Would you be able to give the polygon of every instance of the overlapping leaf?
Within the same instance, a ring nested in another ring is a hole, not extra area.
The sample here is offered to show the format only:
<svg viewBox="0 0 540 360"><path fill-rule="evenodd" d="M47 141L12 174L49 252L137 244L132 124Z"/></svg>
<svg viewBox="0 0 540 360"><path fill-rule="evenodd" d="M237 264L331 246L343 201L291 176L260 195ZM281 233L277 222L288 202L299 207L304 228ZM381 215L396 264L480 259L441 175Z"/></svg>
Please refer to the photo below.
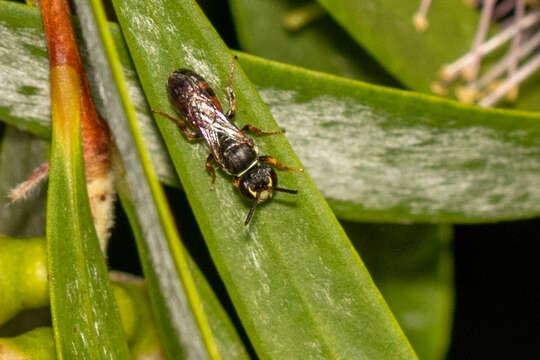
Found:
<svg viewBox="0 0 540 360"><path fill-rule="evenodd" d="M280 172L280 184L301 190L297 197L278 196L266 206L260 206L249 228L242 225L249 207L234 190L229 178L220 174L214 192L209 192L209 177L203 165L207 154L202 145L190 144L175 125L167 119L156 118L158 124L211 254L249 337L260 357L292 358L330 356L350 358L360 356L415 358L414 353L387 308L345 235L322 198L306 174ZM140 1L114 1L115 9L144 91L151 106L157 110L173 112L164 87L168 74L179 67L190 68L206 78L222 98L232 57L193 1L153 1L151 7ZM242 71L237 70L234 81L238 110L237 122L242 125L248 123L268 130L277 127ZM276 136L257 141L263 153L270 153L292 166L299 164L284 137Z"/></svg>
<svg viewBox="0 0 540 360"><path fill-rule="evenodd" d="M352 220L451 222L481 222L534 216L540 214L540 194L536 185L540 180L540 165L537 160L540 155L540 116L530 113L480 109L437 98L364 84L277 63L273 63L246 55L241 58L242 64L280 124L288 130L288 136L313 177L338 216Z"/></svg>
<svg viewBox="0 0 540 360"><path fill-rule="evenodd" d="M395 226L358 224L345 222L344 227L355 245L361 246L361 252L375 281L421 360L445 358L448 342L448 335L452 325L453 291L451 260L447 262L445 244L451 240L450 225L407 225ZM350 40L330 19L328 15L315 20L294 32L285 28L284 19L294 13L310 11L317 4L300 2L293 0L231 0L235 23L242 49L256 55L334 74L352 77L378 83L389 83L385 73L373 66L368 56L360 51L357 45L350 44ZM354 171L350 166L344 171ZM402 256L396 257L396 250ZM314 161L313 166L321 165Z"/></svg>
<svg viewBox="0 0 540 360"><path fill-rule="evenodd" d="M52 321L58 359L91 358L129 359L129 351L124 337L118 312L110 287L106 265L100 247L90 207L83 155L81 123L88 129L97 118L89 93L77 48L69 11L60 2L42 2L42 10L50 52L50 72L52 131L46 229L48 270L50 278L49 287ZM87 138L88 143L95 138Z"/></svg>
<svg viewBox="0 0 540 360"><path fill-rule="evenodd" d="M348 219L379 221L479 222L532 217L540 212L536 187L538 172L535 160L540 149L536 123L540 118L535 115L518 112L484 110L417 94L385 89L287 66L240 54L240 61L282 127L286 128L288 138L311 173L317 185L339 217ZM9 87L0 87L1 94L34 86L33 95L0 97L0 119L29 128L39 125L46 130L50 110L45 78L40 82L28 82L31 74L42 77L47 65L36 13L29 10L17 15L24 18L24 25L10 25L8 11L0 24L18 35L3 43L7 51L18 51L22 66L18 65L18 75L10 76L13 63L0 59ZM173 183L175 178L169 165L166 153L149 120L149 112L136 82L130 77L129 88L131 97L136 101L138 118L152 153L152 159L162 182ZM44 110L24 118L25 110L31 106ZM328 166L334 166L334 176L328 176ZM122 56L124 67L129 66L129 58ZM324 155L316 149L329 149ZM133 76L133 71L129 68L125 71Z"/></svg>
<svg viewBox="0 0 540 360"><path fill-rule="evenodd" d="M230 4L240 44L241 50L264 58L300 66L316 70L374 83L390 85L398 84L357 44L330 17L322 8L323 14L296 31L289 30L284 26L285 18L295 11L311 11L306 8L316 6L315 2L310 1L284 0L231 0Z"/></svg>
<svg viewBox="0 0 540 360"><path fill-rule="evenodd" d="M117 161L117 167L122 167L121 162L126 162L121 172L125 179L125 192L130 195L130 213L137 216L138 244L149 283L151 284L151 293L167 356L171 358L180 356L189 359L219 359L220 355L211 330L187 260L187 253L183 246L162 189L150 160L150 156L141 134L141 130L135 114L135 110L128 95L126 82L101 2L95 0L90 3L75 1L87 47L93 50L90 62L95 69L94 78L100 90L99 94L104 104L104 113L107 118L122 160Z"/></svg>

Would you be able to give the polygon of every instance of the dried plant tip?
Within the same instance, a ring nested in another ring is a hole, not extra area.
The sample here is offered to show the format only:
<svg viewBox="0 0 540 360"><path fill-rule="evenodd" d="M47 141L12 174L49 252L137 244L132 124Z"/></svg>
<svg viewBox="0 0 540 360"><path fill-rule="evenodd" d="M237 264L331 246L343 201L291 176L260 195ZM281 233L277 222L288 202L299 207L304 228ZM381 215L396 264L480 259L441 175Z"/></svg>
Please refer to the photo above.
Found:
<svg viewBox="0 0 540 360"><path fill-rule="evenodd" d="M471 64L463 69L462 73L462 77L464 80L469 82L474 80L476 78L477 70L478 67L474 64Z"/></svg>
<svg viewBox="0 0 540 360"><path fill-rule="evenodd" d="M513 76L505 81L499 86L491 93L484 97L479 103L480 106L485 107L490 107L494 105L500 101L513 87L519 84L529 77L533 73L540 68L540 51L534 57L519 68Z"/></svg>
<svg viewBox="0 0 540 360"><path fill-rule="evenodd" d="M114 202L116 197L114 187L113 176L111 172L109 172L98 178L89 180L87 184L87 188L90 205L96 231L100 244L101 249L103 254L106 254L107 245L110 234L110 230L114 224Z"/></svg>
<svg viewBox="0 0 540 360"><path fill-rule="evenodd" d="M454 73L452 68L450 64L444 64L441 68L438 75L440 79L447 83L453 80Z"/></svg>
<svg viewBox="0 0 540 360"><path fill-rule="evenodd" d="M313 2L300 7L289 11L284 15L283 20L283 26L286 30L291 31L299 31L310 23L318 19L323 16L326 12L324 8L320 4Z"/></svg>
<svg viewBox="0 0 540 360"><path fill-rule="evenodd" d="M49 170L49 162L47 161L34 170L34 171L27 180L17 186L9 192L8 196L11 201L10 204L15 202L26 197L38 184L48 176Z"/></svg>

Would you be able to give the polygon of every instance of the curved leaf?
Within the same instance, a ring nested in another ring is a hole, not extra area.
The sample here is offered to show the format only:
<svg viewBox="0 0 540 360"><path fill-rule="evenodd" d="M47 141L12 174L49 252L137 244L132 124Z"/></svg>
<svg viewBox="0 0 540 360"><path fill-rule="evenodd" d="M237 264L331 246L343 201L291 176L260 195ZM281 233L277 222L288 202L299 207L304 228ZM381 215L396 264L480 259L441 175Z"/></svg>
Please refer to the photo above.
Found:
<svg viewBox="0 0 540 360"><path fill-rule="evenodd" d="M378 221L416 221L453 223L484 222L537 216L540 212L540 192L537 185L540 181L540 164L537 160L540 155L540 116L530 113L482 109L430 96L378 87L261 59L242 54L240 61L282 127L287 128L287 134L316 182L338 216L344 219Z"/></svg>
<svg viewBox="0 0 540 360"><path fill-rule="evenodd" d="M157 122L212 256L245 328L259 356L267 358L344 357L415 358L415 355L373 284L367 272L333 215L306 174L280 172L280 181L284 186L301 189L298 197L279 196L266 206L261 206L249 228L242 225L249 207L233 189L229 178L220 173L213 192L209 191L209 177L203 165L207 153L201 145L189 144L175 124L158 116ZM174 113L163 86L169 74L178 67L191 68L206 78L222 98L232 57L193 1L153 1L151 6L141 1L114 1L116 12L148 101L153 108ZM234 83L237 99L239 124L249 123L265 129L277 128L275 123L241 70L236 70ZM257 140L262 150L293 166L299 163L283 136Z"/></svg>
<svg viewBox="0 0 540 360"><path fill-rule="evenodd" d="M49 305L49 297L47 263L46 252L46 244L43 238L31 238L23 239L0 236L0 273L4 274L0 278L0 289L2 293L0 300L0 329L8 321L18 314L23 310L43 308Z"/></svg>
<svg viewBox="0 0 540 360"><path fill-rule="evenodd" d="M269 59L343 76L380 84L397 85L396 81L392 78L358 45L326 14L296 31L287 30L283 24L285 16L291 12L309 4L316 4L312 1L282 0L231 0L230 4L241 48L248 53Z"/></svg>
<svg viewBox="0 0 540 360"><path fill-rule="evenodd" d="M255 57L239 54L241 63L253 82L262 90L263 98L276 118L287 131L287 136L311 172L315 182L339 217L352 220L377 221L418 221L468 223L532 217L540 212L535 184L539 181L536 161L539 141L537 127L540 117L522 112L488 110L417 94L381 88L263 60ZM14 124L28 124L21 110L31 106L44 109L37 120L30 118L31 123L48 124L48 89L35 82L36 88L45 88L28 97L10 95L0 110L0 118ZM131 98L138 100L138 115L147 141L153 151L153 162L163 182L171 183L175 175L170 172L164 151L151 126L145 122L149 115L135 82L129 82ZM21 6L1 4L0 25L7 24L2 14L11 17L13 8L23 24L14 27L18 44L41 44L35 9L20 10ZM15 89L25 89L31 74L42 74L46 65L45 54L28 51L21 53L23 75L11 77L13 64L0 60L7 83L16 82ZM6 51L16 51L18 45L6 40ZM333 165L336 176L326 176L329 165ZM322 155L312 150L327 148L328 155ZM125 67L130 62L123 56ZM354 150L357 155L346 158Z"/></svg>
<svg viewBox="0 0 540 360"><path fill-rule="evenodd" d="M451 225L404 225L398 226L358 224L344 222L343 226L355 245L361 246L361 253L375 281L417 353L421 359L444 359L449 343L449 333L452 326L453 290L451 262L446 259L445 246L451 239ZM296 11L302 1L290 0L231 0L236 27L243 49L257 55L339 75L355 77L381 83L389 79L382 70L372 66L369 58L356 46L349 43L350 39L327 16L316 20L294 32L286 30L283 24L285 16L290 16L292 10ZM311 166L320 166L316 161ZM308 8L299 8L305 12ZM401 256L394 256L397 251Z"/></svg>
<svg viewBox="0 0 540 360"><path fill-rule="evenodd" d="M33 330L15 337L0 339L0 349L3 351L0 354L5 359L19 359L52 360L57 359L54 345L53 332L51 328L47 327L40 327Z"/></svg>
<svg viewBox="0 0 540 360"><path fill-rule="evenodd" d="M80 60L67 2L57 1L41 1L41 8L49 47L52 126L52 132L46 227L48 269L50 275L49 292L57 355L58 359L90 358L129 359L129 353L118 312L110 286L105 262L101 252L88 198L85 169L85 161L89 162L89 155L83 160L81 124L87 129L96 116Z"/></svg>
<svg viewBox="0 0 540 360"><path fill-rule="evenodd" d="M532 217L540 213L539 196L535 184L539 181L536 161L539 141L537 127L540 116L519 112L487 110L408 92L385 89L280 64L238 53L244 68L259 89L271 111L286 130L288 138L311 172L315 182L339 217L352 220L375 221L417 221L467 223ZM48 91L43 89L28 97L11 95L0 109L0 118L14 124L29 124L22 114L25 107L33 106L44 109L37 119L30 118L30 123L48 124ZM163 182L172 183L175 176L168 167L167 155L151 126L145 122L149 114L135 82L129 82L131 98L138 100L138 114L145 138L153 152L153 162ZM10 19L13 7L24 24L15 27L18 44L39 44L40 33L36 28L35 10L20 11L21 6L0 3L4 11L0 12L0 25L5 24L3 14ZM0 61L7 83L16 82L15 89L24 89L31 74L41 74L46 64L45 55L22 52L24 75L11 77L13 63ZM17 45L6 40L6 51L15 51ZM334 166L335 176L327 176L328 166ZM312 150L328 148L327 156ZM36 82L36 88L47 88ZM345 155L356 151L357 156ZM130 63L123 57L125 67Z"/></svg>
<svg viewBox="0 0 540 360"><path fill-rule="evenodd" d="M207 316L221 356L224 359L249 359L247 353L235 329L216 296L213 292L204 276L194 261L187 252L188 264L195 280L195 284L203 302L203 307ZM156 277L151 267L144 243L144 234L140 223L137 218L134 204L131 193L125 182L121 180L118 185L118 190L119 196L130 223L132 231L138 244L138 247L147 279ZM166 309L163 300L156 299L156 306L160 308L159 314L166 314ZM149 287L156 287L157 280L148 281Z"/></svg>
<svg viewBox="0 0 540 360"><path fill-rule="evenodd" d="M149 257L144 260L149 280L152 284L152 295L156 308L166 351L170 358L180 356L190 359L219 359L219 354L188 265L186 251L183 247L163 191L155 173L136 118L135 110L130 101L124 76L117 51L111 36L103 7L99 1L88 3L84 1L76 1L78 13L87 45L92 51L91 62L95 70L95 78L100 90L99 94L104 103L105 112L121 156L126 165L123 171L125 175L127 187L131 190L135 211L144 234L144 242L138 241L138 245L143 247L141 253Z"/></svg>

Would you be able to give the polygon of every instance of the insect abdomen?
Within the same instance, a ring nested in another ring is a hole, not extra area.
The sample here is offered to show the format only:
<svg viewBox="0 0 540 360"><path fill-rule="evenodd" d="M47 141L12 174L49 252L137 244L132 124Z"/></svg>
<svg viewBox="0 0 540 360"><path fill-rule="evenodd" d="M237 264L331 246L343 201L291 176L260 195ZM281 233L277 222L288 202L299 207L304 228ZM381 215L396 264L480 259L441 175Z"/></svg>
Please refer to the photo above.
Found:
<svg viewBox="0 0 540 360"><path fill-rule="evenodd" d="M212 102L219 111L222 112L222 107L214 92L202 77L190 70L185 69L181 69L173 72L168 78L167 87L169 95L174 105L180 113L185 117L188 113L189 106L192 106L192 99L199 97L205 97Z"/></svg>

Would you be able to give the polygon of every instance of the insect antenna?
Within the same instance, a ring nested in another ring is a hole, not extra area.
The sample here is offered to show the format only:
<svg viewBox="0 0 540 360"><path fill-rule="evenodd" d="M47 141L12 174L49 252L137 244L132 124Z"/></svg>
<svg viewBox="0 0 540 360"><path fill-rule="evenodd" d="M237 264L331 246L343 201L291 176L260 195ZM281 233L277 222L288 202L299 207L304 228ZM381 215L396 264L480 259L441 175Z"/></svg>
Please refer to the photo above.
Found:
<svg viewBox="0 0 540 360"><path fill-rule="evenodd" d="M273 190L275 191L288 193L293 194L298 194L298 190L285 189L285 188L274 187Z"/></svg>
<svg viewBox="0 0 540 360"><path fill-rule="evenodd" d="M252 217L259 200L260 196L260 192L256 192L256 197L251 207L247 217L244 224L245 224L246 227L249 223Z"/></svg>

